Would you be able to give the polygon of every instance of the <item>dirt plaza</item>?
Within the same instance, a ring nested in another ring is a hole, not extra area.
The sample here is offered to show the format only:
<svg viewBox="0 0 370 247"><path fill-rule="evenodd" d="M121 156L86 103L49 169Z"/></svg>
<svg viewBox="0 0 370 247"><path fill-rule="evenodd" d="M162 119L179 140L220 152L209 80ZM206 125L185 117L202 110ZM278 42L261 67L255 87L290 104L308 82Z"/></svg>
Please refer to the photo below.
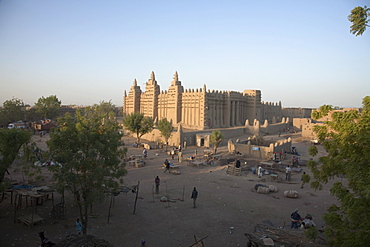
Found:
<svg viewBox="0 0 370 247"><path fill-rule="evenodd" d="M247 240L244 234L253 232L256 223L268 220L281 227L290 227L290 215L297 207L302 216L311 214L319 229L325 225L322 217L328 207L337 201L329 194L330 184L324 186L324 191L315 191L307 185L301 190L300 185L301 173L293 173L291 182L287 182L283 173L281 182L273 180L268 176L260 178L249 169L245 169L240 176L234 176L226 173L227 165L209 165L189 166L186 161L180 163L165 152L157 149L150 149L143 168L126 164L127 173L124 179L125 187L129 188L139 184L136 207L134 209L136 194L126 190L114 197L108 224L108 218L110 201L108 197L104 202L93 207L92 214L89 218L88 233L107 240L115 246L140 246L141 240L145 240L148 246L191 246L195 235L202 238L205 246L246 246ZM0 205L0 227L1 231L0 246L40 246L39 232L44 230L47 238L54 242L59 242L67 236L76 233L75 221L79 213L73 201L73 197L67 195L66 199L64 219L52 219L51 214L53 207L50 199L37 206L37 213L45 220L32 226L27 226L20 223L14 223L14 207L9 197L5 198ZM297 134L290 134L297 149L303 162L311 157L307 153L310 143L304 140ZM278 186L279 192L259 195L253 188L258 183ZM183 150L184 158L197 154L196 160L202 161L204 150L198 147L190 146ZM128 151L128 156L141 155L143 149L132 147L133 138L123 137ZM163 163L166 158L179 168L180 174L164 173ZM300 193L297 199L287 198L283 196L284 190L296 190ZM11 168L9 177L13 180L23 181L22 173ZM193 209L193 203L190 197L194 186L198 191L197 207ZM46 149L45 141L49 139L47 135L41 138L33 137L40 147ZM242 163L251 166L258 164L259 160L251 160L246 157L240 157ZM31 212L36 208L24 206L17 211L20 216ZM157 175L161 179L159 194L153 193L155 189L154 179ZM233 158L228 154L226 146L221 146L217 152L223 157ZM50 174L44 166L43 171L48 178L44 184L52 183ZM54 203L60 202L60 195L54 192ZM308 167L301 166L302 170L309 174ZM319 155L326 154L319 145ZM167 197L170 201L160 202L163 196ZM280 138L275 135L267 138ZM286 162L291 158L288 154Z"/></svg>

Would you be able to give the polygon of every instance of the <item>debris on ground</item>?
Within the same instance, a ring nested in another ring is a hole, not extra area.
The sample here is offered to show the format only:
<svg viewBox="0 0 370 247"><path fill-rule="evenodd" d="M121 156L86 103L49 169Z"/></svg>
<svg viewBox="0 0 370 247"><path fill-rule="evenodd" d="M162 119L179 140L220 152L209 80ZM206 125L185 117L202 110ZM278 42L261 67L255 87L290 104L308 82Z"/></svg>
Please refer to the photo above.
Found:
<svg viewBox="0 0 370 247"><path fill-rule="evenodd" d="M82 236L84 235L72 235L67 237L66 238L66 239L57 244L56 247L82 247L80 246L89 247L112 247L114 246L107 241L103 239L99 239L94 236L90 235Z"/></svg>
<svg viewBox="0 0 370 247"><path fill-rule="evenodd" d="M315 241L309 240L305 234L306 229L292 229L284 227L279 227L277 226L269 220L267 220L256 224L255 228L253 233L245 233L244 235L248 238L248 242L247 246L259 247L270 246L274 246L278 247L282 246L287 247L322 247L326 246L326 240L322 232L319 231L319 233Z"/></svg>

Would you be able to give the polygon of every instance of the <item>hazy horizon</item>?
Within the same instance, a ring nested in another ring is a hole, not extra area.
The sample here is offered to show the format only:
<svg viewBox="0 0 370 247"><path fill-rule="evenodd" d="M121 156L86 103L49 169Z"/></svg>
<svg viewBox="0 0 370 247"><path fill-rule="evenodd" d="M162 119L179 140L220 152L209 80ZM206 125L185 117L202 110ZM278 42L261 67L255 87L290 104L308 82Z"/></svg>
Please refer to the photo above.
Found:
<svg viewBox="0 0 370 247"><path fill-rule="evenodd" d="M361 107L363 98L370 94L370 30L366 30L363 36L356 37L350 33L350 23L347 18L354 7L369 4L367 0L311 1L193 1L179 2L157 1L91 1L0 0L0 104L13 97L21 99L31 106L42 96L56 95L63 105L91 105L110 100L117 106L122 106L124 89L128 92L135 78L143 92L153 70L161 90L167 90L176 70L184 89L200 89L205 84L209 90L227 91L261 90L263 102L282 102L282 107L316 108L324 104L342 107Z"/></svg>

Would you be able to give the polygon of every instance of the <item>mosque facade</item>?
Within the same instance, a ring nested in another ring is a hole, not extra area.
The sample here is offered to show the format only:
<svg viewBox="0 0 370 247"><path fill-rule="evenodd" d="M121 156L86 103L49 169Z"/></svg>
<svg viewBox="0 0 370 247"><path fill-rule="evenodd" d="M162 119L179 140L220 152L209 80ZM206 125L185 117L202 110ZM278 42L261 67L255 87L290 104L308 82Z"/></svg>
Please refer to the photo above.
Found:
<svg viewBox="0 0 370 247"><path fill-rule="evenodd" d="M244 92L209 90L204 83L203 88L193 89L185 89L182 85L177 72L175 72L172 82L167 90L161 92L160 87L155 78L154 72L152 72L149 79L146 83L144 93L135 79L128 93L124 91L123 111L124 115L130 114L134 112L139 112L158 121L164 118L172 122L175 127L180 124L184 128L196 130L200 130L220 128L228 128L242 126L246 125L246 120L252 124L254 120L263 121L267 120L272 123L278 121L282 118L282 109L281 102L277 103L265 103L261 101L261 90L244 90Z"/></svg>

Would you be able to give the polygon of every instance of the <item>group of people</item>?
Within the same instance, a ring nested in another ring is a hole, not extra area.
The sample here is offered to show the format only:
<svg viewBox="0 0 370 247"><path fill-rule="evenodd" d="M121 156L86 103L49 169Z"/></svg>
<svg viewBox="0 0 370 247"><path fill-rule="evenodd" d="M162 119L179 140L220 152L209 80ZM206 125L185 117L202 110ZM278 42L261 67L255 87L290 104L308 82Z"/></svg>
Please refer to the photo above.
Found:
<svg viewBox="0 0 370 247"><path fill-rule="evenodd" d="M298 211L298 209L296 209L291 215L291 229L296 229L300 228L304 229L316 226L316 225L313 221L312 216L311 214L307 214L304 218L302 218Z"/></svg>
<svg viewBox="0 0 370 247"><path fill-rule="evenodd" d="M278 152L280 153L274 152L273 155L273 161L277 162L279 161L283 161L285 156L285 153L284 155L283 151Z"/></svg>
<svg viewBox="0 0 370 247"><path fill-rule="evenodd" d="M178 147L179 148L173 148L170 152L171 158L174 159L176 154L178 155L178 159L181 164L182 160L182 148L180 144Z"/></svg>
<svg viewBox="0 0 370 247"><path fill-rule="evenodd" d="M293 156L292 159L291 164L292 162L292 166L297 166L298 168L299 164L299 157Z"/></svg>

